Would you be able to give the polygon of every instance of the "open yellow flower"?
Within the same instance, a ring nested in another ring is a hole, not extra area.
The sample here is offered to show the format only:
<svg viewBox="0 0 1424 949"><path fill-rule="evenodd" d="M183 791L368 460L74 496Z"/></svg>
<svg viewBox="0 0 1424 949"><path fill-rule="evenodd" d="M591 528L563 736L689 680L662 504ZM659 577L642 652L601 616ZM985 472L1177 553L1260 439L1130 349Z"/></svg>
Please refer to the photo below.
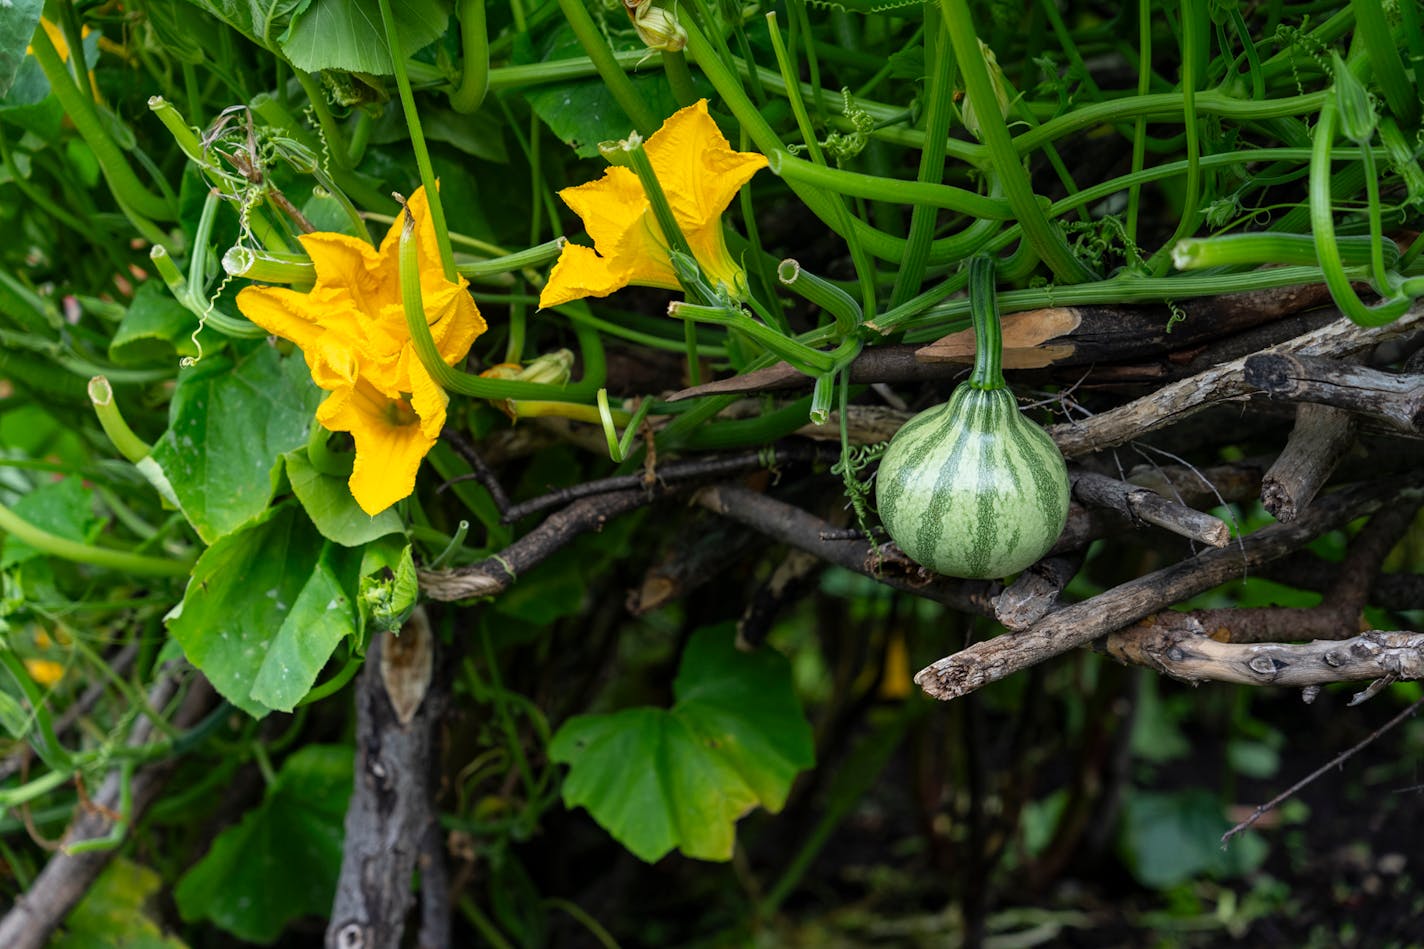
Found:
<svg viewBox="0 0 1424 949"><path fill-rule="evenodd" d="M401 298L398 260L401 223L399 217L378 248L346 235L317 232L299 238L315 267L316 283L308 293L273 287L247 287L237 296L238 307L253 323L300 346L316 384L331 393L317 411L317 420L329 430L351 432L356 444L356 458L349 486L361 508L373 516L412 492L419 463L435 442L445 420L447 397L418 359L409 334ZM421 188L410 197L408 207L415 220L419 267L425 315L441 357L450 366L460 361L486 326L461 276L454 283L445 279L426 198Z"/></svg>
<svg viewBox="0 0 1424 949"><path fill-rule="evenodd" d="M599 180L559 191L561 199L580 216L596 247L566 244L540 296L541 309L588 296L602 297L631 284L671 289L680 287L670 259L667 243L636 174L628 168L613 166ZM705 99L674 113L647 141L644 149L682 232L709 283L734 291L744 280L742 269L726 249L720 217L737 192L767 161L761 154L734 152L709 115Z"/></svg>

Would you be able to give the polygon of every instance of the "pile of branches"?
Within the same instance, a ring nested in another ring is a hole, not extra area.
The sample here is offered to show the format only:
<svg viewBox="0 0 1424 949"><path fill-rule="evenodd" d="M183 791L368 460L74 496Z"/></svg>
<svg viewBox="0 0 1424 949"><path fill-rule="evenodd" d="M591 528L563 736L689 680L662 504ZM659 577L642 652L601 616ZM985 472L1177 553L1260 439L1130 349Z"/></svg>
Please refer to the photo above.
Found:
<svg viewBox="0 0 1424 949"><path fill-rule="evenodd" d="M820 510L808 510L781 498L807 492L782 470L777 487L759 491L743 477L774 459L780 470L837 456L827 440L838 437L837 418L767 452L693 456L505 508L512 518L563 505L498 556L454 570L422 575L425 594L442 601L494 595L580 533L599 529L611 518L661 499L680 497L818 560L858 572L899 590L997 620L1006 632L932 663L914 678L929 695L949 700L1070 650L1092 645L1125 662L1147 666L1179 679L1300 687L1309 701L1324 684L1369 681L1360 701L1392 681L1424 676L1424 633L1367 629L1360 622L1366 602L1397 611L1424 606L1424 588L1414 576L1380 575L1383 560L1412 522L1424 489L1415 461L1424 409L1424 379L1406 358L1419 347L1420 307L1384 327L1360 328L1326 305L1322 287L1186 301L1177 325L1165 308L1087 307L1011 314L1005 318L1006 365L1033 366L1019 378L1071 385L1057 403L1070 418L1048 429L1070 463L1074 501L1064 533L1048 555L1009 584L931 576L893 546L830 521L845 499L825 496ZM943 393L972 350L966 331L923 347L889 346L867 350L852 367L852 378L892 397L885 386L915 381ZM1072 605L1059 600L1094 541L1144 544L1170 557L1173 535L1191 541L1179 559ZM1269 576L1325 593L1318 607L1174 611L1172 606L1220 585L1249 576ZM855 404L846 419L852 439L868 444L886 439L911 413L881 404ZM792 388L809 382L785 366L686 389L682 396ZM1199 466L1185 463L1259 436L1290 431L1275 457ZM1204 509L1258 500L1278 522L1244 536ZM663 564L650 580L659 603L708 576L705 562ZM1369 516L1369 525L1354 537L1344 564L1329 563L1306 551L1314 539ZM505 496L488 464L464 442L461 447L497 499ZM1153 459L1126 472L1125 457Z"/></svg>

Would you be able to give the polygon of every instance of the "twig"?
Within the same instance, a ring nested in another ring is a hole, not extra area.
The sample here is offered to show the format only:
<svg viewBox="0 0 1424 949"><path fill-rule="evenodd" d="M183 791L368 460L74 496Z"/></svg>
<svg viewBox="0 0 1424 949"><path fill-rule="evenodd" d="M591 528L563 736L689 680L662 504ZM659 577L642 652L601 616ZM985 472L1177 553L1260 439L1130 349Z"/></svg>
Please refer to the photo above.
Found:
<svg viewBox="0 0 1424 949"><path fill-rule="evenodd" d="M1286 446L1263 479L1261 498L1263 505L1278 521L1287 522L1295 519L1316 495L1354 443L1357 427L1353 416L1342 409L1312 404L1304 404L1298 407L1296 421Z"/></svg>
<svg viewBox="0 0 1424 949"><path fill-rule="evenodd" d="M644 474L617 476L582 483L554 491L514 506L503 512L504 523L512 523L532 514L554 507L562 506L581 498L637 488L646 488L655 493L668 485L689 481L723 478L731 475L792 462L829 462L840 456L838 451L833 452L825 446L783 443L766 450L740 452L735 454L691 459L662 465L656 469L656 481L650 486Z"/></svg>
<svg viewBox="0 0 1424 949"><path fill-rule="evenodd" d="M1385 498L1400 493L1417 497L1421 490L1418 476L1407 482L1372 483L1337 492L1317 502L1292 524L1267 526L1243 540L1240 548L1215 549L1123 584L1080 603L1054 611L1028 630L987 640L939 660L919 672L914 679L929 695L946 700L961 696L1019 670L1088 643L1102 635L1120 629L1185 598L1200 593L1237 576L1245 570L1288 554L1322 533L1378 508Z"/></svg>
<svg viewBox="0 0 1424 949"><path fill-rule="evenodd" d="M1073 457L1127 442L1148 432L1165 427L1207 407L1226 401L1242 399L1255 389L1244 378L1246 357L1222 364L1192 377L1163 386L1147 396L1084 420L1064 423L1052 427L1049 432L1066 456ZM1343 317L1321 328L1270 348L1267 352L1289 353L1308 356L1346 356L1413 331L1424 318L1424 304L1418 304L1393 323L1373 328L1359 327Z"/></svg>
<svg viewBox="0 0 1424 949"><path fill-rule="evenodd" d="M1416 713L1424 703L1424 698L1420 698L1354 746L1341 753L1264 804L1258 806L1252 814L1223 834L1221 841L1223 847L1235 836L1245 831L1272 810L1329 771L1341 765L1360 751Z"/></svg>
<svg viewBox="0 0 1424 949"><path fill-rule="evenodd" d="M26 892L19 897L0 923L0 945L8 949L40 949L119 851L118 847L70 852L73 845L102 838L112 832L113 824L106 815L120 807L122 780L119 770L111 771L93 797L95 808L81 812L64 835L65 849L54 855ZM176 759L154 761L135 770L128 785L131 798L128 826L133 827L162 790L176 765ZM205 715L213 704L214 694L206 681L195 676L172 722L176 728L189 728ZM152 708L162 708L175 694L187 664L182 664L183 672L174 667L162 674L149 691L148 702ZM155 727L146 717L135 722L126 741L132 747L149 742Z"/></svg>
<svg viewBox="0 0 1424 949"><path fill-rule="evenodd" d="M1226 523L1217 518L1168 499L1150 490L1090 472L1077 472L1073 478L1072 495L1084 503L1110 509L1134 522L1146 522L1163 528L1173 533L1217 547L1224 547L1230 540L1230 529Z"/></svg>
<svg viewBox="0 0 1424 949"><path fill-rule="evenodd" d="M510 507L510 502L496 474L486 461L480 451L461 432L448 425L441 433L442 438L469 464L476 479L489 493L497 509L504 515ZM511 518L505 517L507 523Z"/></svg>
<svg viewBox="0 0 1424 949"><path fill-rule="evenodd" d="M999 584L985 581L958 580L936 575L903 558L897 549L883 550L878 558L874 546L863 538L848 540L821 540L824 531L834 530L834 526L802 509L738 485L717 485L700 489L694 497L696 503L754 529L775 540L811 554L819 559L872 578L896 589L937 601L961 610L982 615L991 615L990 597L999 589Z"/></svg>
<svg viewBox="0 0 1424 949"><path fill-rule="evenodd" d="M653 499L646 490L636 489L597 495L579 500L552 515L538 526L497 554L476 563L450 570L422 571L418 575L421 592L434 600L451 601L474 597L493 596L506 590L523 573L564 547L581 534L602 528L609 519L649 504ZM675 488L665 493L675 493Z"/></svg>
<svg viewBox="0 0 1424 949"><path fill-rule="evenodd" d="M1274 399L1330 405L1383 421L1405 434L1418 434L1424 421L1424 376L1390 373L1333 359L1279 353L1250 356L1245 362L1245 381Z"/></svg>

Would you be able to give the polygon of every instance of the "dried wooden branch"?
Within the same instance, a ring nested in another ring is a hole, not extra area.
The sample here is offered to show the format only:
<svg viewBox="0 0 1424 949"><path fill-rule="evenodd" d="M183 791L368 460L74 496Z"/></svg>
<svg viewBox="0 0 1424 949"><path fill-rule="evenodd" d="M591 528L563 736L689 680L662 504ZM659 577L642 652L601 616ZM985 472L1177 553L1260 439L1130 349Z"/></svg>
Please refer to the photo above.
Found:
<svg viewBox="0 0 1424 949"><path fill-rule="evenodd" d="M1383 421L1408 434L1418 434L1424 421L1424 376L1390 373L1333 359L1283 353L1250 356L1245 363L1245 382L1273 398L1333 406Z"/></svg>
<svg viewBox="0 0 1424 949"><path fill-rule="evenodd" d="M1245 359L1241 358L1219 365L1190 378L1165 385L1148 395L1085 420L1063 423L1052 427L1049 432L1066 456L1073 457L1124 443L1151 431L1165 427L1209 406L1243 398L1255 390L1244 378ZM1424 305L1417 305L1394 322L1381 327L1363 328L1342 317L1323 327L1270 348L1267 352L1288 353L1305 356L1346 356L1414 331L1424 319Z"/></svg>
<svg viewBox="0 0 1424 949"><path fill-rule="evenodd" d="M914 679L928 694L947 701L1124 627L1181 600L1211 588L1261 564L1287 555L1320 534L1377 509L1387 497L1419 497L1424 491L1418 476L1407 481L1364 484L1348 488L1317 501L1295 523L1270 525L1243 539L1240 546L1211 550L1123 584L1080 603L1056 610L1027 630L990 639L939 660L919 672Z"/></svg>
<svg viewBox="0 0 1424 949"><path fill-rule="evenodd" d="M1303 643L1269 642L1239 643L1217 641L1196 615L1163 613L1146 622L1106 636L1105 651L1121 661L1150 668L1192 684L1210 680L1241 684L1297 687L1392 677L1397 680L1424 678L1424 633L1368 631L1347 639L1323 639ZM1294 631L1281 630L1285 635L1294 635Z"/></svg>
<svg viewBox="0 0 1424 949"><path fill-rule="evenodd" d="M1217 547L1224 547L1230 540L1230 529L1226 523L1213 516L1168 499L1153 491L1091 472L1076 472L1072 482L1072 496L1083 503L1111 510L1135 523L1144 522L1161 527L1173 533Z"/></svg>
<svg viewBox="0 0 1424 949"><path fill-rule="evenodd" d="M437 644L424 610L417 607L398 637L386 633L373 638L356 688L357 747L353 793L346 816L342 866L325 943L328 949L377 949L401 944L407 913L413 898L411 883L417 861L436 822L432 800L435 734L447 700L442 677L435 673Z"/></svg>
<svg viewBox="0 0 1424 949"><path fill-rule="evenodd" d="M648 491L637 489L597 495L579 500L552 515L538 526L497 554L476 563L454 569L418 572L420 588L425 596L442 601L451 601L474 597L493 596L506 590L520 574L536 566L578 536L591 530L599 530L612 518L648 504L652 499Z"/></svg>
<svg viewBox="0 0 1424 949"><path fill-rule="evenodd" d="M1056 605L1059 596L1081 567L1084 559L1084 551L1079 550L1067 555L1046 557L1025 570L1001 593L992 599L995 619L1008 630L1017 631L1028 629Z"/></svg>
<svg viewBox="0 0 1424 949"><path fill-rule="evenodd" d="M745 558L756 540L756 535L751 531L702 511L684 531L671 543L659 562L648 568L637 588L629 591L625 602L627 610L634 616L640 616L685 596L706 583L718 578L723 572Z"/></svg>
<svg viewBox="0 0 1424 949"><path fill-rule="evenodd" d="M119 851L118 847L74 853L65 848L107 836L113 829L112 816L120 806L122 780L118 770L110 772L89 804L67 829L62 850L53 856L25 893L20 895L0 923L0 945L8 949L40 949ZM154 761L135 770L129 781L130 804L129 827L133 826L156 799L176 766L176 759ZM182 730L193 726L212 709L216 697L205 679L194 678L171 723ZM176 693L181 679L190 671L184 663L181 670L173 666L156 680L147 697L150 708L161 709ZM140 717L133 726L126 742L131 746L142 746L152 740L155 727L147 717Z"/></svg>
<svg viewBox="0 0 1424 949"><path fill-rule="evenodd" d="M998 590L999 584L985 581L956 580L934 574L905 559L897 550L882 548L878 564L876 549L862 537L830 540L823 539L823 532L835 532L834 526L802 509L741 486L724 484L702 488L693 496L696 503L754 529L775 540L811 554L819 559L872 578L900 590L937 601L961 610L982 615L991 615L990 597Z"/></svg>
<svg viewBox="0 0 1424 949"><path fill-rule="evenodd" d="M1295 425L1286 446L1263 479L1261 498L1263 505L1279 522L1293 521L1302 509L1310 503L1355 442L1357 426L1353 416L1345 410L1321 405L1305 404L1298 407Z"/></svg>

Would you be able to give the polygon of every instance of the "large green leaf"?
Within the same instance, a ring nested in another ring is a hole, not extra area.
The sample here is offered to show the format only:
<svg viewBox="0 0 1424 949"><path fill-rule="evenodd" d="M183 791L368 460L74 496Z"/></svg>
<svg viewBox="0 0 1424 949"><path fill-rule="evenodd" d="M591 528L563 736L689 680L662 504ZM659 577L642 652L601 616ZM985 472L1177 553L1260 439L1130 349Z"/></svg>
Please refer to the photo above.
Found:
<svg viewBox="0 0 1424 949"><path fill-rule="evenodd" d="M299 357L280 358L273 348L262 344L236 364L210 357L182 374L170 408L170 427L138 467L160 492L179 507L203 540L209 544L246 524L268 507L279 479L282 454L305 443L321 393L312 383L305 365Z"/></svg>
<svg viewBox="0 0 1424 949"><path fill-rule="evenodd" d="M159 924L145 912L145 906L161 887L162 880L153 869L120 858L107 868L65 919L63 929L48 944L49 949L90 949L99 945L111 949L185 949L185 943L175 937L165 936Z"/></svg>
<svg viewBox="0 0 1424 949"><path fill-rule="evenodd" d="M344 813L351 793L353 757L350 747L309 745L289 756L262 803L245 815L240 823L219 833L207 855L179 880L174 894L180 913L187 922L205 918L244 941L267 944L275 940L290 921L303 916L329 914L340 868Z"/></svg>
<svg viewBox="0 0 1424 949"><path fill-rule="evenodd" d="M26 54L26 49L38 26L43 5L42 0L8 0L0 4L0 97L7 93Z"/></svg>
<svg viewBox="0 0 1424 949"><path fill-rule="evenodd" d="M359 546L380 537L403 530L403 523L392 507L374 516L365 513L354 500L345 478L323 474L312 466L305 450L298 449L285 454L287 475L296 496L321 534L328 539L345 546Z"/></svg>
<svg viewBox="0 0 1424 949"><path fill-rule="evenodd" d="M188 0L191 4L217 17L267 48L274 50L279 37L288 26L293 11L305 5L310 0L265 0L258 2L251 0Z"/></svg>
<svg viewBox="0 0 1424 949"><path fill-rule="evenodd" d="M191 661L231 703L259 718L272 709L288 711L306 694L341 639L360 630L354 597L359 578L361 551L330 544L317 533L295 502L275 507L251 525L214 543L198 560L182 603L168 617L169 630Z"/></svg>
<svg viewBox="0 0 1424 949"><path fill-rule="evenodd" d="M710 860L730 860L735 842L735 821L759 804L773 812L781 809L796 773L814 764L812 733L792 690L789 663L772 649L745 654L735 649L731 627L724 626L698 631L688 643L674 687L676 701L672 709L636 708L605 715L575 716L562 725L548 749L551 759L571 766L562 789L567 807L584 806L597 821L635 855L652 863L675 847L687 856Z"/></svg>
<svg viewBox="0 0 1424 949"><path fill-rule="evenodd" d="M377 0L310 0L309 4L296 11L279 42L294 66L309 71L333 69L390 76L393 70ZM409 56L444 34L449 19L450 5L444 0L402 0L391 5L405 55Z"/></svg>

